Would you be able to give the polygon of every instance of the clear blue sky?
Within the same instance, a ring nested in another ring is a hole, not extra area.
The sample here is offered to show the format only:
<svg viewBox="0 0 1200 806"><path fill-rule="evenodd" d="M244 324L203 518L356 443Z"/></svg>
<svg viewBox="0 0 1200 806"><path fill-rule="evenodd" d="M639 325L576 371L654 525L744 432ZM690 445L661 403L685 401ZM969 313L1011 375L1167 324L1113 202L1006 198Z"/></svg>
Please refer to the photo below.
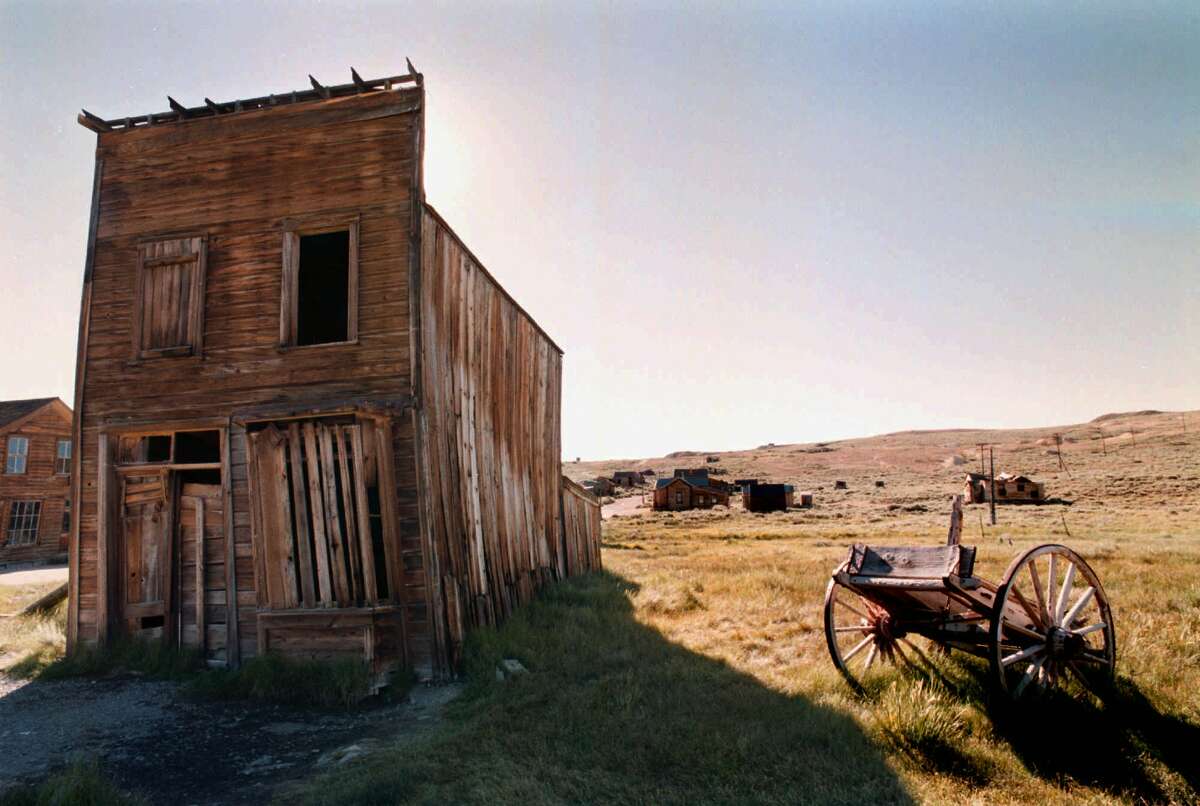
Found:
<svg viewBox="0 0 1200 806"><path fill-rule="evenodd" d="M429 90L427 194L495 274L564 348L564 455L600 458L845 437L908 428L1033 425L1082 421L1112 409L1200 407L1200 3L910 4L680 4L417 5L345 3L20 3L0 2L0 399L57 394L69 401L95 136L73 122L81 105L104 117L165 110L167 93L189 104L302 88L310 72L326 83L403 71L406 55L425 73Z"/></svg>

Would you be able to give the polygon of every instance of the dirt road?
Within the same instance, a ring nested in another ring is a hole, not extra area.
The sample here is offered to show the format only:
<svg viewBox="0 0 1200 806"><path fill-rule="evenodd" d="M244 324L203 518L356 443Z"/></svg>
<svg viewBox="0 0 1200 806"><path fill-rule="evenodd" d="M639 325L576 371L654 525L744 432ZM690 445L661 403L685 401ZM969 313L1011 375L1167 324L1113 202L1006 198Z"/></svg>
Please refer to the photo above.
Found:
<svg viewBox="0 0 1200 806"><path fill-rule="evenodd" d="M181 696L178 684L130 677L38 683L15 682L0 676L0 791L20 781L35 781L54 769L76 759L99 760L103 771L122 787L140 793L152 803L243 804L270 802L288 783L348 761L385 742L419 735L438 723L443 705L459 693L457 686L415 687L406 702L365 708L351 712L331 712L238 702L197 702Z"/></svg>

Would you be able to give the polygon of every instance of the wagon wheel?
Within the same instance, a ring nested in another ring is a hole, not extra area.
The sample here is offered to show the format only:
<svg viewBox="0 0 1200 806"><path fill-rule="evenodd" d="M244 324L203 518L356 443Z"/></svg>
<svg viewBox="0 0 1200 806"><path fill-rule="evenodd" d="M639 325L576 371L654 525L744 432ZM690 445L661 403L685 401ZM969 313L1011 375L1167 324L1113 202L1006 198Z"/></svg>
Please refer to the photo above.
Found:
<svg viewBox="0 0 1200 806"><path fill-rule="evenodd" d="M885 609L858 594L853 590L831 579L826 592L824 611L825 632L829 651L835 666L851 686L858 691L863 691L862 683L872 675L890 667L905 666L919 672L918 661L933 667L925 653L898 629L890 613Z"/></svg>
<svg viewBox="0 0 1200 806"><path fill-rule="evenodd" d="M1086 688L1099 695L1112 684L1115 664L1115 633L1109 604L1094 570L1076 553L1063 545L1048 544L1036 547L1013 559L997 592L990 631L989 655L992 672L1000 688L1015 700L1033 691L1046 690L1060 684L1070 673Z"/></svg>

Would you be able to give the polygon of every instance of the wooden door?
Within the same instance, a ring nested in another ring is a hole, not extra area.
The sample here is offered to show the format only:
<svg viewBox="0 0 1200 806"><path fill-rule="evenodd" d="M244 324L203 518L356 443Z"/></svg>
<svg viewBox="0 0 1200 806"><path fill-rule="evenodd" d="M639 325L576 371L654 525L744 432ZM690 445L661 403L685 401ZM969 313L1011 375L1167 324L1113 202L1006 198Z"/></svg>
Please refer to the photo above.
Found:
<svg viewBox="0 0 1200 806"><path fill-rule="evenodd" d="M198 649L206 659L225 660L227 602L226 598L225 551L221 489L219 484L185 483L181 483L178 501L178 621L180 646Z"/></svg>
<svg viewBox="0 0 1200 806"><path fill-rule="evenodd" d="M173 525L173 509L171 502L169 473L165 471L151 475L129 476L122 479L123 616L127 632L135 638L173 638L174 630L165 628L173 623L171 616Z"/></svg>

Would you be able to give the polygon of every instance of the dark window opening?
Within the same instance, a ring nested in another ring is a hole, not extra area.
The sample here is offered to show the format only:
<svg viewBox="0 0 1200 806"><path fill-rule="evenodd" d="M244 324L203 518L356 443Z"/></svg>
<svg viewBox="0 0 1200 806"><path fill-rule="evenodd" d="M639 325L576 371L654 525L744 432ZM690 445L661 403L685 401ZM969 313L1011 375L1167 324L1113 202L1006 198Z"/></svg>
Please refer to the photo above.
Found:
<svg viewBox="0 0 1200 806"><path fill-rule="evenodd" d="M171 458L171 435L160 435L158 436L149 436L144 438L144 457L142 461L153 463L156 462L169 462Z"/></svg>
<svg viewBox="0 0 1200 806"><path fill-rule="evenodd" d="M188 484L219 485L221 482L221 474L219 469L192 469L191 470L181 471L177 473L181 484Z"/></svg>
<svg viewBox="0 0 1200 806"><path fill-rule="evenodd" d="M300 236L297 288L296 344L301 346L349 341L348 330L349 279L350 271L350 231L335 232Z"/></svg>
<svg viewBox="0 0 1200 806"><path fill-rule="evenodd" d="M165 625L165 619L164 615L154 615L150 616L145 616L141 617L140 622L141 629L149 629L160 628Z"/></svg>
<svg viewBox="0 0 1200 806"><path fill-rule="evenodd" d="M216 430L203 431L175 432L175 463L182 464L220 462L220 433Z"/></svg>
<svg viewBox="0 0 1200 806"><path fill-rule="evenodd" d="M379 490L377 486L369 486L367 490L370 529L375 571L377 596L381 600L386 600L390 594L388 587L386 557L384 542L383 526Z"/></svg>
<svg viewBox="0 0 1200 806"><path fill-rule="evenodd" d="M71 517L71 499L64 499L64 505L62 515L61 532L65 534L70 531Z"/></svg>

